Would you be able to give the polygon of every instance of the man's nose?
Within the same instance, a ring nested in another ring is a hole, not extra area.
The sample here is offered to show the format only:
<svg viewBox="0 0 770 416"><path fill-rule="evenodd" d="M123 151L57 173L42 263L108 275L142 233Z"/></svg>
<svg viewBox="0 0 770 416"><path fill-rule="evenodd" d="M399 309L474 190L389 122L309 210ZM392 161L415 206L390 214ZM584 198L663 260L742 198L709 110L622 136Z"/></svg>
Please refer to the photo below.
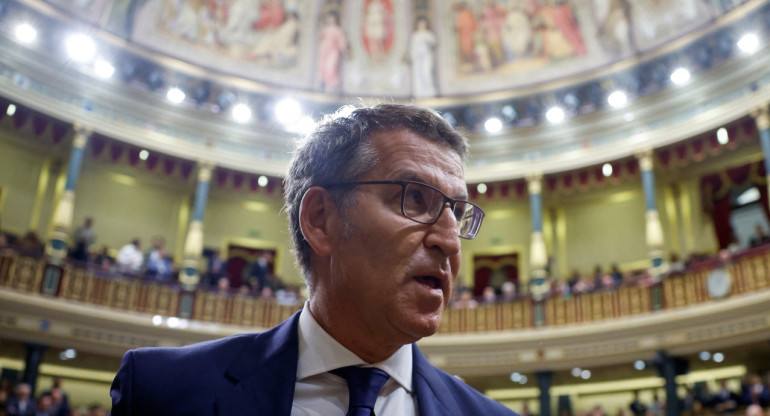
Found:
<svg viewBox="0 0 770 416"><path fill-rule="evenodd" d="M455 255L460 252L460 238L458 234L458 223L455 217L451 206L448 203L441 212L438 219L434 224L430 225L429 231L425 238L425 245L431 249L435 247L441 251L447 257Z"/></svg>

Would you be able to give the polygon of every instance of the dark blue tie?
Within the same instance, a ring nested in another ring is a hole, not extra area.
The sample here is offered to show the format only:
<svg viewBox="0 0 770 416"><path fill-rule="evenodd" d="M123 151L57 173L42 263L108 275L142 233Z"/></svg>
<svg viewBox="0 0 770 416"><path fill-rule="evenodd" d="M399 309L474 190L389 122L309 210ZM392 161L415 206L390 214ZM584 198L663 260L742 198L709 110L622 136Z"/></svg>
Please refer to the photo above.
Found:
<svg viewBox="0 0 770 416"><path fill-rule="evenodd" d="M341 377L347 381L349 392L349 406L346 416L374 416L374 405L380 391L390 376L383 371L375 368L368 368L353 366L349 366L330 371L332 373Z"/></svg>

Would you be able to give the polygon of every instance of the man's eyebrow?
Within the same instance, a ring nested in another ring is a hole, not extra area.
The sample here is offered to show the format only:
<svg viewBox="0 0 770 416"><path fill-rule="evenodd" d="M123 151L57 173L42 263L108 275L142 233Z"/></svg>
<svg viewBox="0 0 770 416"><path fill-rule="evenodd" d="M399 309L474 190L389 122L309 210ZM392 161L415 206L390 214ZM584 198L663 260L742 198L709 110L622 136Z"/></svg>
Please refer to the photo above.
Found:
<svg viewBox="0 0 770 416"><path fill-rule="evenodd" d="M422 177L413 172L407 171L398 174L393 180L398 181L413 181L422 183L436 187L435 184L431 184ZM467 186L457 194L453 195L447 195L454 199L461 200L468 200L469 196L467 190Z"/></svg>

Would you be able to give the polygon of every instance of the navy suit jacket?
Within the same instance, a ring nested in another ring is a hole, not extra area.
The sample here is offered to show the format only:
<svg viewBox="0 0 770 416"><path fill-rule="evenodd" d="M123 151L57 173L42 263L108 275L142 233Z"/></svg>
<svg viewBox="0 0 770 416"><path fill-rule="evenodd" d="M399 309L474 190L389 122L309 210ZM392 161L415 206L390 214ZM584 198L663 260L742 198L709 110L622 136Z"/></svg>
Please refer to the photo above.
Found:
<svg viewBox="0 0 770 416"><path fill-rule="evenodd" d="M298 330L299 312L292 317L271 330L257 334L243 334L178 348L143 348L127 352L111 387L112 416L214 415L243 415L290 416L295 388L298 354ZM421 416L470 415L517 415L504 406L488 398L459 380L431 365L415 345L413 351L413 383Z"/></svg>

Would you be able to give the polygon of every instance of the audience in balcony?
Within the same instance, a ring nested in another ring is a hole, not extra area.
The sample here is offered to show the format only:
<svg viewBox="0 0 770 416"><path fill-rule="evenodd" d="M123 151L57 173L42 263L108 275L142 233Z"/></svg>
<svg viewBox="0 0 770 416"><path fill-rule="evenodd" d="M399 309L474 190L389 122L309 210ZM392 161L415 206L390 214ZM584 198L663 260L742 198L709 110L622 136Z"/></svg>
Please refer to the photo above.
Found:
<svg viewBox="0 0 770 416"><path fill-rule="evenodd" d="M756 247L770 242L770 235L767 234L761 224L755 224L755 231L754 235L750 238L749 243L749 247Z"/></svg>
<svg viewBox="0 0 770 416"><path fill-rule="evenodd" d="M13 396L9 398L6 407L6 412L8 416L35 416L36 412L36 405L35 401L31 396L31 388L29 384L21 383L15 387Z"/></svg>
<svg viewBox="0 0 770 416"><path fill-rule="evenodd" d="M35 231L29 230L17 243L18 247L27 254L34 256L42 256L44 251L45 245L41 239L40 239Z"/></svg>
<svg viewBox="0 0 770 416"><path fill-rule="evenodd" d="M501 289L501 293L498 299L498 302L512 302L516 299L517 295L516 290L516 284L510 281L507 281L502 284Z"/></svg>
<svg viewBox="0 0 770 416"><path fill-rule="evenodd" d="M207 263L206 271L202 280L204 285L215 286L220 278L226 276L227 270L227 262L221 258L220 250L214 250L207 258L206 265Z"/></svg>
<svg viewBox="0 0 770 416"><path fill-rule="evenodd" d="M474 299L471 291L467 288L461 288L457 290L459 293L454 303L453 307L460 309L473 309L478 307L478 302Z"/></svg>
<svg viewBox="0 0 770 416"><path fill-rule="evenodd" d="M139 239L134 239L129 243L122 247L118 253L116 260L117 269L118 273L125 274L135 275L139 273L144 263L144 256L141 251L141 244Z"/></svg>
<svg viewBox="0 0 770 416"><path fill-rule="evenodd" d="M89 249L96 239L96 235L93 230L93 220L91 217L87 217L84 221L83 225L77 229L73 235L73 247L70 253L70 257L74 260L86 263L89 259Z"/></svg>

